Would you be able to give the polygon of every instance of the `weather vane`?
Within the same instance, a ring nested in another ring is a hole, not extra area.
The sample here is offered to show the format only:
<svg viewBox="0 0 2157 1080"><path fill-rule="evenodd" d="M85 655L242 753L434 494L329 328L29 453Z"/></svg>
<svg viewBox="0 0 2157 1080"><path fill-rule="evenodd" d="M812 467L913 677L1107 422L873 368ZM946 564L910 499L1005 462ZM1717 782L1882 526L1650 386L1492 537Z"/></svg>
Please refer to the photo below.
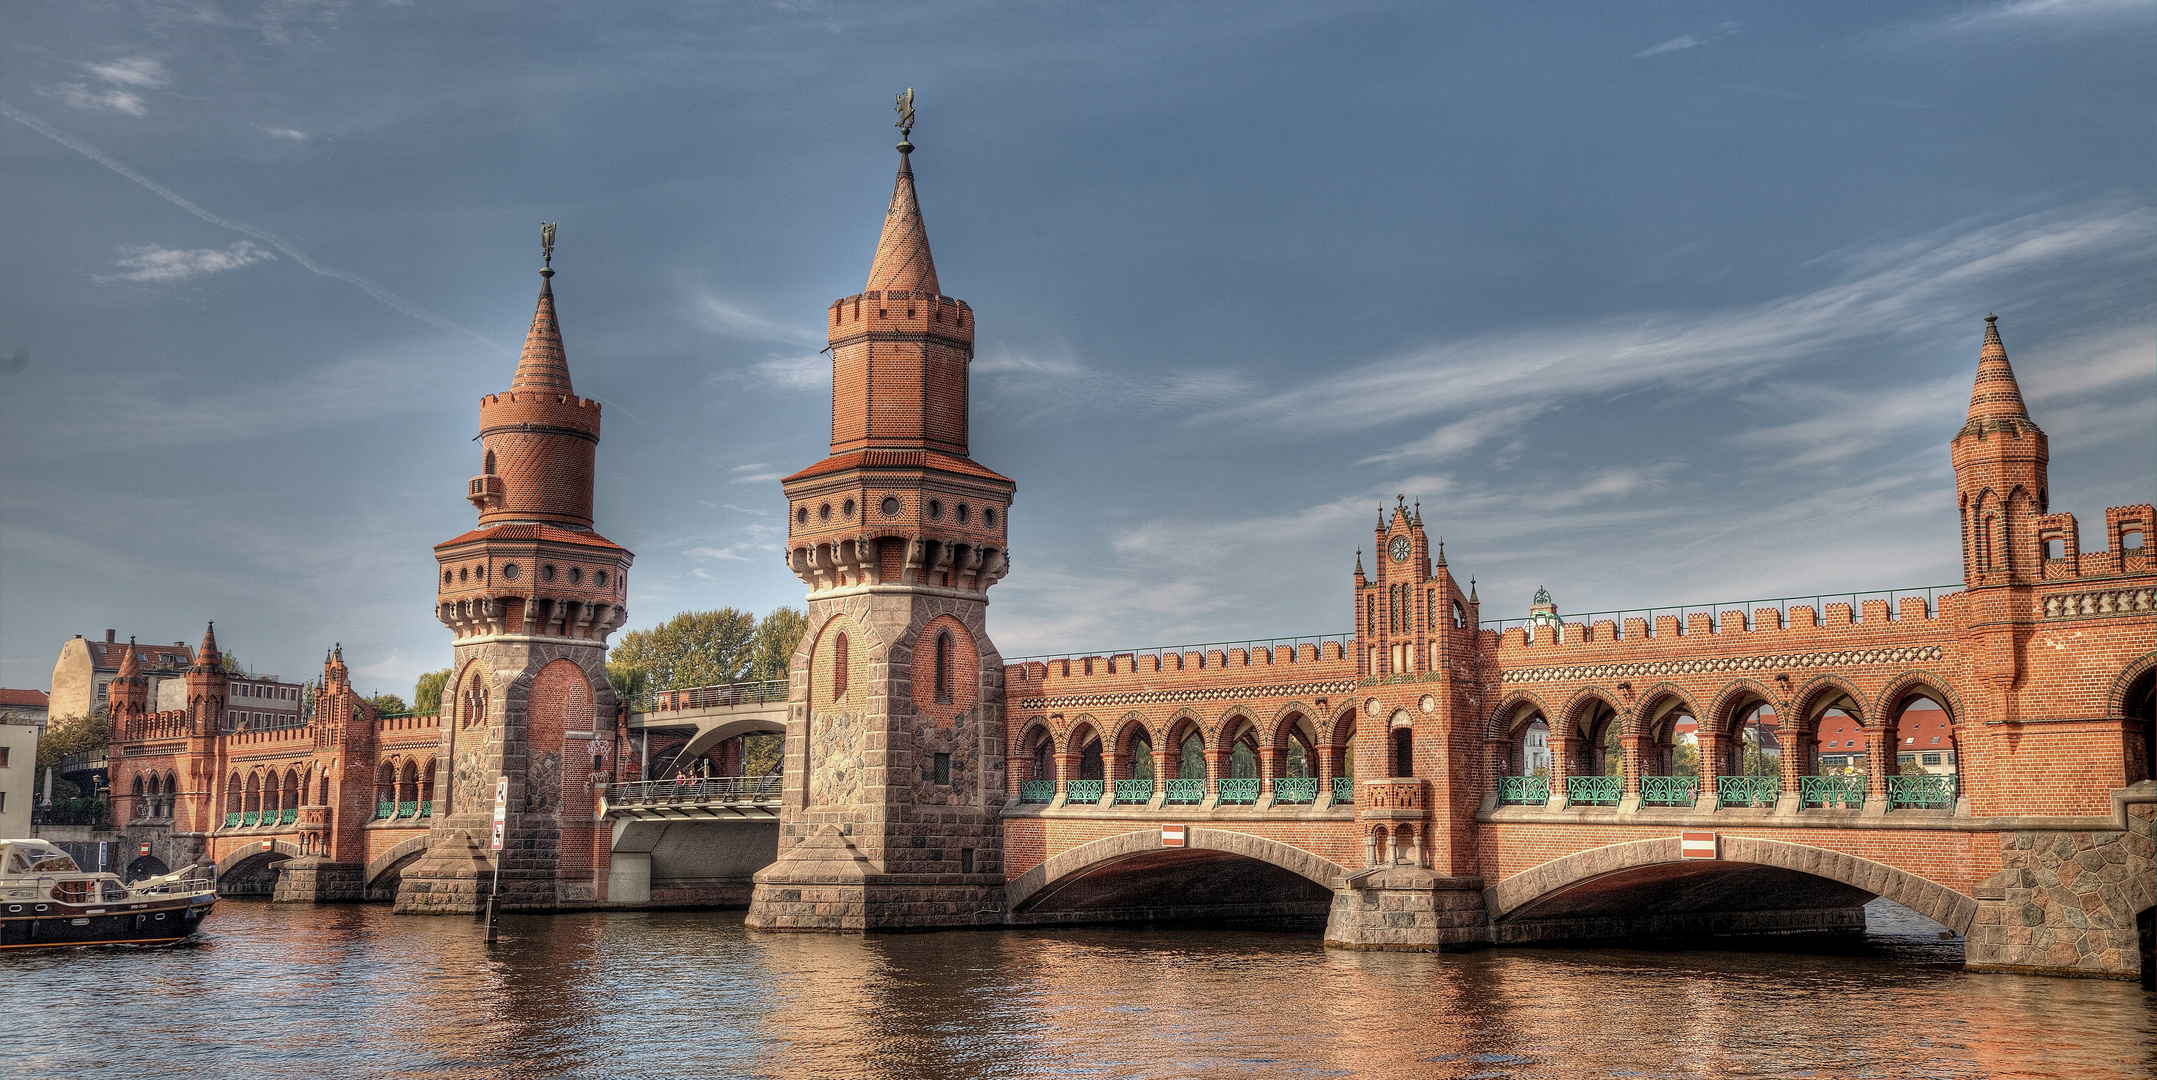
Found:
<svg viewBox="0 0 2157 1080"><path fill-rule="evenodd" d="M555 241L556 223L542 221L541 226L541 239L543 251L543 261L546 267L551 269L551 256Z"/></svg>
<svg viewBox="0 0 2157 1080"><path fill-rule="evenodd" d="M900 116L894 125L902 129L902 140L900 147L903 151L911 149L910 140L910 131L914 121L914 90L910 87L896 97L895 111Z"/></svg>

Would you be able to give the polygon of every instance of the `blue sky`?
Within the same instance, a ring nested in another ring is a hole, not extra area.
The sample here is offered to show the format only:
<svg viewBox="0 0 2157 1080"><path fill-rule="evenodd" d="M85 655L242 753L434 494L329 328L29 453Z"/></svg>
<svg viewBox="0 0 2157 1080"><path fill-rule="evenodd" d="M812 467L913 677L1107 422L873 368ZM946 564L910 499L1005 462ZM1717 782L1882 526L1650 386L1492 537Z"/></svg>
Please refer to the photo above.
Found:
<svg viewBox="0 0 2157 1080"><path fill-rule="evenodd" d="M916 87L919 190L944 289L977 309L974 456L1016 480L1012 573L992 592L991 629L1005 654L1337 631L1349 625L1349 572L1382 503L1417 498L1461 577L1477 576L1487 616L1517 615L1540 584L1568 611L1944 583L1960 576L1946 443L1965 409L1985 312L1995 311L2037 421L2052 436L2052 506L2084 517L2157 496L2156 2L1879 4L899 4L802 1L765 4L68 3L7 5L0 29L0 683L44 688L61 641L76 633L194 641L206 618L256 668L301 678L340 640L365 687L408 693L414 674L448 663L449 633L431 618L432 544L469 528L477 397L506 387L537 288L536 223L559 221L556 292L577 388L606 402L598 527L633 551L631 626L697 608L799 604L803 587L782 565L780 476L821 456L829 433L823 306L862 287L894 168L891 95Z"/></svg>

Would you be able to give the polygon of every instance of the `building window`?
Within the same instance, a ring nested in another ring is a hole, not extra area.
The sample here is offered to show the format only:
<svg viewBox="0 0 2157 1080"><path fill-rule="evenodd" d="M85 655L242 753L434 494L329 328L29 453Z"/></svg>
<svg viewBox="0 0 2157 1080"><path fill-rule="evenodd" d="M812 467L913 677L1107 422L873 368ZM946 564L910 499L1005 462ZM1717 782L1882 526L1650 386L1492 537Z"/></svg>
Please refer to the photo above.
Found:
<svg viewBox="0 0 2157 1080"><path fill-rule="evenodd" d="M1942 758L1940 753L1924 753L1921 758L1921 764L1929 766L1937 766L1942 764Z"/></svg>
<svg viewBox="0 0 2157 1080"><path fill-rule="evenodd" d="M902 505L899 499L893 496L886 496L881 500L880 509L885 516L897 516L901 511Z"/></svg>
<svg viewBox="0 0 2157 1080"><path fill-rule="evenodd" d="M519 575L520 569L517 563L512 562L504 565L502 572L505 579L514 581Z"/></svg>
<svg viewBox="0 0 2157 1080"><path fill-rule="evenodd" d="M934 783L940 786L949 786L951 782L951 755L947 753L936 753L933 758L934 764L933 771Z"/></svg>
<svg viewBox="0 0 2157 1080"><path fill-rule="evenodd" d="M847 633L841 632L835 637L834 644L832 691L834 700L844 697L848 693L849 673L849 639Z"/></svg>
<svg viewBox="0 0 2157 1080"><path fill-rule="evenodd" d="M947 632L941 632L936 639L934 655L934 693L935 701L940 704L948 704L952 701L950 685L951 635Z"/></svg>
<svg viewBox="0 0 2157 1080"><path fill-rule="evenodd" d="M11 747L0 746L0 768L4 768L9 766L9 756Z"/></svg>
<svg viewBox="0 0 2157 1080"><path fill-rule="evenodd" d="M927 515L930 519L935 520L940 519L942 515L942 505L940 500L932 499L927 503Z"/></svg>
<svg viewBox="0 0 2157 1080"><path fill-rule="evenodd" d="M963 524L968 523L970 516L970 509L967 504L961 503L956 506L955 511L955 516L958 523Z"/></svg>

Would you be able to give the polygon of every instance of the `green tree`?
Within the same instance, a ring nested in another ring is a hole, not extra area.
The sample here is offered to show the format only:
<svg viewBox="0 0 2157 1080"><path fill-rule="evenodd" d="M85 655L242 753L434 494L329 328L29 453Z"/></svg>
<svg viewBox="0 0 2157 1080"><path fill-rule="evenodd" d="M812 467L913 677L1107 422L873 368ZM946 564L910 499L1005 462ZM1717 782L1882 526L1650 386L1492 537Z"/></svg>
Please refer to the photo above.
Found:
<svg viewBox="0 0 2157 1080"><path fill-rule="evenodd" d="M398 695L387 693L380 693L370 697L366 700L373 706L378 716L383 715L404 713L409 711L406 702Z"/></svg>
<svg viewBox="0 0 2157 1080"><path fill-rule="evenodd" d="M761 777L779 768L784 746L784 736L776 733L760 733L742 736L744 753L743 774L750 777Z"/></svg>
<svg viewBox="0 0 2157 1080"><path fill-rule="evenodd" d="M750 667L757 620L749 614L730 607L708 612L686 612L650 629L624 633L609 656L609 662L641 670L648 676L653 689L677 689L742 681Z"/></svg>
<svg viewBox="0 0 2157 1080"><path fill-rule="evenodd" d="M623 663L610 663L606 665L608 679L618 701L628 704L633 712L650 711L650 679L648 673L639 668Z"/></svg>
<svg viewBox="0 0 2157 1080"><path fill-rule="evenodd" d="M749 676L751 680L782 680L788 678L791 658L800 640L808 630L808 615L800 610L782 606L773 610L758 623L755 632Z"/></svg>
<svg viewBox="0 0 2157 1080"><path fill-rule="evenodd" d="M434 714L440 711L442 699L448 681L452 673L449 668L423 673L416 683L412 709L418 714Z"/></svg>
<svg viewBox="0 0 2157 1080"><path fill-rule="evenodd" d="M1699 773L1699 748L1693 741L1678 744L1672 751L1671 760L1672 775L1697 777Z"/></svg>
<svg viewBox="0 0 2157 1080"><path fill-rule="evenodd" d="M36 798L42 800L45 769L58 770L62 758L73 754L103 750L108 746L110 727L103 714L94 714L87 716L67 716L49 721L36 747L34 790ZM83 794L74 784L55 775L54 783L55 801Z"/></svg>

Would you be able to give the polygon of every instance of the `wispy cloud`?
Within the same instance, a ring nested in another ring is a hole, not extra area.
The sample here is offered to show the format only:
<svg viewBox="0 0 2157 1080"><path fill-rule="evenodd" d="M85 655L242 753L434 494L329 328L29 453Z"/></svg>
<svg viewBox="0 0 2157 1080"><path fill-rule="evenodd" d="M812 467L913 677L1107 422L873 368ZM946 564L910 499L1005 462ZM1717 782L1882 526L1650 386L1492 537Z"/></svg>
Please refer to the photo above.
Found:
<svg viewBox="0 0 2157 1080"><path fill-rule="evenodd" d="M722 373L716 377L726 379L746 377L755 382L786 391L825 390L830 386L830 362L820 355L812 354L807 356L776 356L735 371Z"/></svg>
<svg viewBox="0 0 2157 1080"><path fill-rule="evenodd" d="M148 89L162 87L169 81L169 76L163 64L155 59L143 58L124 58L101 64L83 64L84 69L103 80L110 83Z"/></svg>
<svg viewBox="0 0 2157 1080"><path fill-rule="evenodd" d="M979 357L971 367L980 392L992 397L1004 409L1064 409L1081 405L1117 413L1144 412L1193 412L1211 410L1251 398L1256 386L1243 374L1224 369L1131 372L1104 370L1072 359L998 350Z"/></svg>
<svg viewBox="0 0 2157 1080"><path fill-rule="evenodd" d="M1258 418L1281 422L1285 430L1308 424L1364 428L1427 416L1458 417L1426 438L1374 456L1371 462L1455 454L1506 429L1475 418L1494 409L1525 415L1567 399L1594 399L1650 385L1676 386L1689 393L1756 382L1799 360L1846 350L1863 341L1937 331L1955 319L1975 318L1972 303L2010 275L2071 262L2086 266L2148 261L2157 244L2157 208L2121 202L2100 202L2033 213L1994 223L1962 223L1927 234L1834 253L1815 262L1840 271L1835 282L1758 305L1693 314L1649 313L1582 324L1491 335L1418 349L1280 390L1220 415L1229 419Z"/></svg>
<svg viewBox="0 0 2157 1080"><path fill-rule="evenodd" d="M693 298L691 309L696 321L710 330L731 336L753 340L804 344L819 343L819 335L801 325L782 323L767 319L730 300L705 292Z"/></svg>
<svg viewBox="0 0 2157 1080"><path fill-rule="evenodd" d="M92 276L99 283L118 281L170 283L231 270L274 259L272 254L247 241L241 241L225 249L201 249L179 250L162 248L154 245L128 245L121 248L117 264L125 269L121 273Z"/></svg>
<svg viewBox="0 0 2157 1080"><path fill-rule="evenodd" d="M1933 27L1946 33L1993 29L2046 28L2074 31L2104 28L2128 21L2145 21L2157 14L2157 7L2146 0L2012 0L2008 2L1970 7L1939 20Z"/></svg>
<svg viewBox="0 0 2157 1080"><path fill-rule="evenodd" d="M1740 24L1736 22L1724 22L1711 30L1701 33L1683 35L1649 47L1633 54L1633 59L1642 59L1662 54L1698 47L1739 32Z"/></svg>
<svg viewBox="0 0 2157 1080"><path fill-rule="evenodd" d="M261 131L273 137L295 141L306 141L311 137L306 132L290 128L262 127L258 126Z"/></svg>

